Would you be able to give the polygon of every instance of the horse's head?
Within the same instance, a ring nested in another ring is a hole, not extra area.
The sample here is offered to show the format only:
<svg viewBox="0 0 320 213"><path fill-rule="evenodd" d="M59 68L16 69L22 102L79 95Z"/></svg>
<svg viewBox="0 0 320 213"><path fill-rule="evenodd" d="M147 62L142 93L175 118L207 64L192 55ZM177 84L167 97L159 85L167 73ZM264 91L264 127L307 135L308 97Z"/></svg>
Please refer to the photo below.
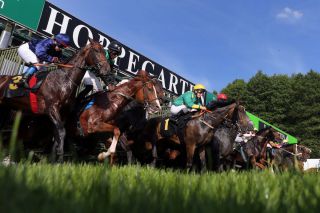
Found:
<svg viewBox="0 0 320 213"><path fill-rule="evenodd" d="M161 104L163 104L166 100L167 102L167 99L165 95L165 93L162 86L162 83L158 80L154 78L153 80L155 84L155 86L156 92Z"/></svg>
<svg viewBox="0 0 320 213"><path fill-rule="evenodd" d="M248 131L252 131L254 129L253 124L246 113L245 108L244 106L240 105L237 103L235 110L234 110L232 119L233 123L235 123L238 128L239 131L243 133Z"/></svg>
<svg viewBox="0 0 320 213"><path fill-rule="evenodd" d="M297 153L295 153L299 155L298 156L297 158L299 161L306 162L309 157L310 159L311 150L312 149L310 149L305 146L301 145L297 145Z"/></svg>
<svg viewBox="0 0 320 213"><path fill-rule="evenodd" d="M135 95L135 99L139 102L144 104L148 113L155 113L161 110L161 107L159 97L159 93L161 97L162 94L163 96L163 91L158 88L158 90L157 91L156 86L158 87L157 79L151 77L146 71L142 70L138 71L137 76L134 78L137 83L137 88Z"/></svg>
<svg viewBox="0 0 320 213"><path fill-rule="evenodd" d="M281 136L279 132L273 128L269 126L260 130L256 133L256 136L258 136L258 138L262 140L263 139L267 139L262 141L266 142L271 141L277 142L281 142L282 140Z"/></svg>
<svg viewBox="0 0 320 213"><path fill-rule="evenodd" d="M86 66L93 71L97 72L97 74L102 75L104 75L111 71L111 68L109 63L106 58L105 51L105 50L101 44L91 39L89 39L90 42L84 48L81 52L85 59L84 62L84 66Z"/></svg>

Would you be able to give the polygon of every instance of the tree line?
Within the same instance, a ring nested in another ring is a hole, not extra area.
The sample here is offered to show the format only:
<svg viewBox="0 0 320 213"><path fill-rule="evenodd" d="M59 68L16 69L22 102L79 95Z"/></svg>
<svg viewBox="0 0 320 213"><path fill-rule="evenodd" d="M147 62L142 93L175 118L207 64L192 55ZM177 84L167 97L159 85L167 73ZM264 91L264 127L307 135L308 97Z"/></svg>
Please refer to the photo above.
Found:
<svg viewBox="0 0 320 213"><path fill-rule="evenodd" d="M246 106L246 110L297 138L299 144L305 145L312 149L312 158L320 158L320 74L313 70L305 74L298 73L290 76L278 74L269 76L259 71L247 82L241 79L235 80L221 91L226 94L231 98L240 100Z"/></svg>

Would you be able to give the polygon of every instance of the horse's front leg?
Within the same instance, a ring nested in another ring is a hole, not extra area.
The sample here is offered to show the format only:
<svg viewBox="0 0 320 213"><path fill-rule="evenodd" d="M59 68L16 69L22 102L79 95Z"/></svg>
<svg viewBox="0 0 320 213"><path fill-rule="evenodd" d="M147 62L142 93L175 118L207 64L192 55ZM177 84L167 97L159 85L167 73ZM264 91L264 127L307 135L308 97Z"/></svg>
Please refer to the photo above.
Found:
<svg viewBox="0 0 320 213"><path fill-rule="evenodd" d="M193 160L195 149L196 148L195 144L186 144L186 158L187 156L186 163L186 168L188 172L190 172L193 164Z"/></svg>
<svg viewBox="0 0 320 213"><path fill-rule="evenodd" d="M206 172L207 168L206 163L206 158L205 147L203 146L199 148L199 155L201 166L200 170L201 172L202 173Z"/></svg>
<svg viewBox="0 0 320 213"><path fill-rule="evenodd" d="M54 108L49 112L49 116L55 127L54 132L54 143L52 149L52 161L55 162L61 163L63 162L64 148L64 142L66 133L60 114L58 109ZM58 159L56 158L57 156L58 158Z"/></svg>
<svg viewBox="0 0 320 213"><path fill-rule="evenodd" d="M118 127L114 125L107 123L101 123L99 124L94 126L90 128L90 131L93 132L113 132L113 137L111 145L108 150L107 152L103 152L98 155L98 160L103 161L106 157L110 156L110 164L112 165L114 164L114 160L116 149L117 143L120 135L120 131Z"/></svg>

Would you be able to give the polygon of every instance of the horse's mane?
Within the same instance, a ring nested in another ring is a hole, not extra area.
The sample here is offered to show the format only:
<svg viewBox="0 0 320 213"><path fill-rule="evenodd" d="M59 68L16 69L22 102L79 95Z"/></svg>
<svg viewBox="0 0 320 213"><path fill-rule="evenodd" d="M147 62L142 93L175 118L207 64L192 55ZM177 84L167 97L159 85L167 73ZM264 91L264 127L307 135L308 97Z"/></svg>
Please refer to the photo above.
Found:
<svg viewBox="0 0 320 213"><path fill-rule="evenodd" d="M271 129L272 127L269 126L265 128L259 130L259 131L255 134L259 136L260 135L266 131Z"/></svg>
<svg viewBox="0 0 320 213"><path fill-rule="evenodd" d="M234 105L236 105L236 103L230 103L230 104L223 107L218 108L213 111L212 112L212 113L217 114L222 114L220 113L227 111L225 110L229 110L230 107Z"/></svg>

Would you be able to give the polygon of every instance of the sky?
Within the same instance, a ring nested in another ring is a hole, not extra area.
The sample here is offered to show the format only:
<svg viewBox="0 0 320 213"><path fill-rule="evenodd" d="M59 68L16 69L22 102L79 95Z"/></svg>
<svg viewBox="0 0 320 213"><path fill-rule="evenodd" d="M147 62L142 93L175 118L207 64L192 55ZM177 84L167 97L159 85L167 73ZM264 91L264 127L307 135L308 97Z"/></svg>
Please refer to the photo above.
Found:
<svg viewBox="0 0 320 213"><path fill-rule="evenodd" d="M209 91L216 90L218 92L238 78L247 81L256 74L257 70L262 70L266 75L281 74L305 73L312 69L319 72L320 62L320 0L189 0L92 0L88 1L72 0L48 0L48 1L93 27L110 36L143 55L194 83L203 83Z"/></svg>

